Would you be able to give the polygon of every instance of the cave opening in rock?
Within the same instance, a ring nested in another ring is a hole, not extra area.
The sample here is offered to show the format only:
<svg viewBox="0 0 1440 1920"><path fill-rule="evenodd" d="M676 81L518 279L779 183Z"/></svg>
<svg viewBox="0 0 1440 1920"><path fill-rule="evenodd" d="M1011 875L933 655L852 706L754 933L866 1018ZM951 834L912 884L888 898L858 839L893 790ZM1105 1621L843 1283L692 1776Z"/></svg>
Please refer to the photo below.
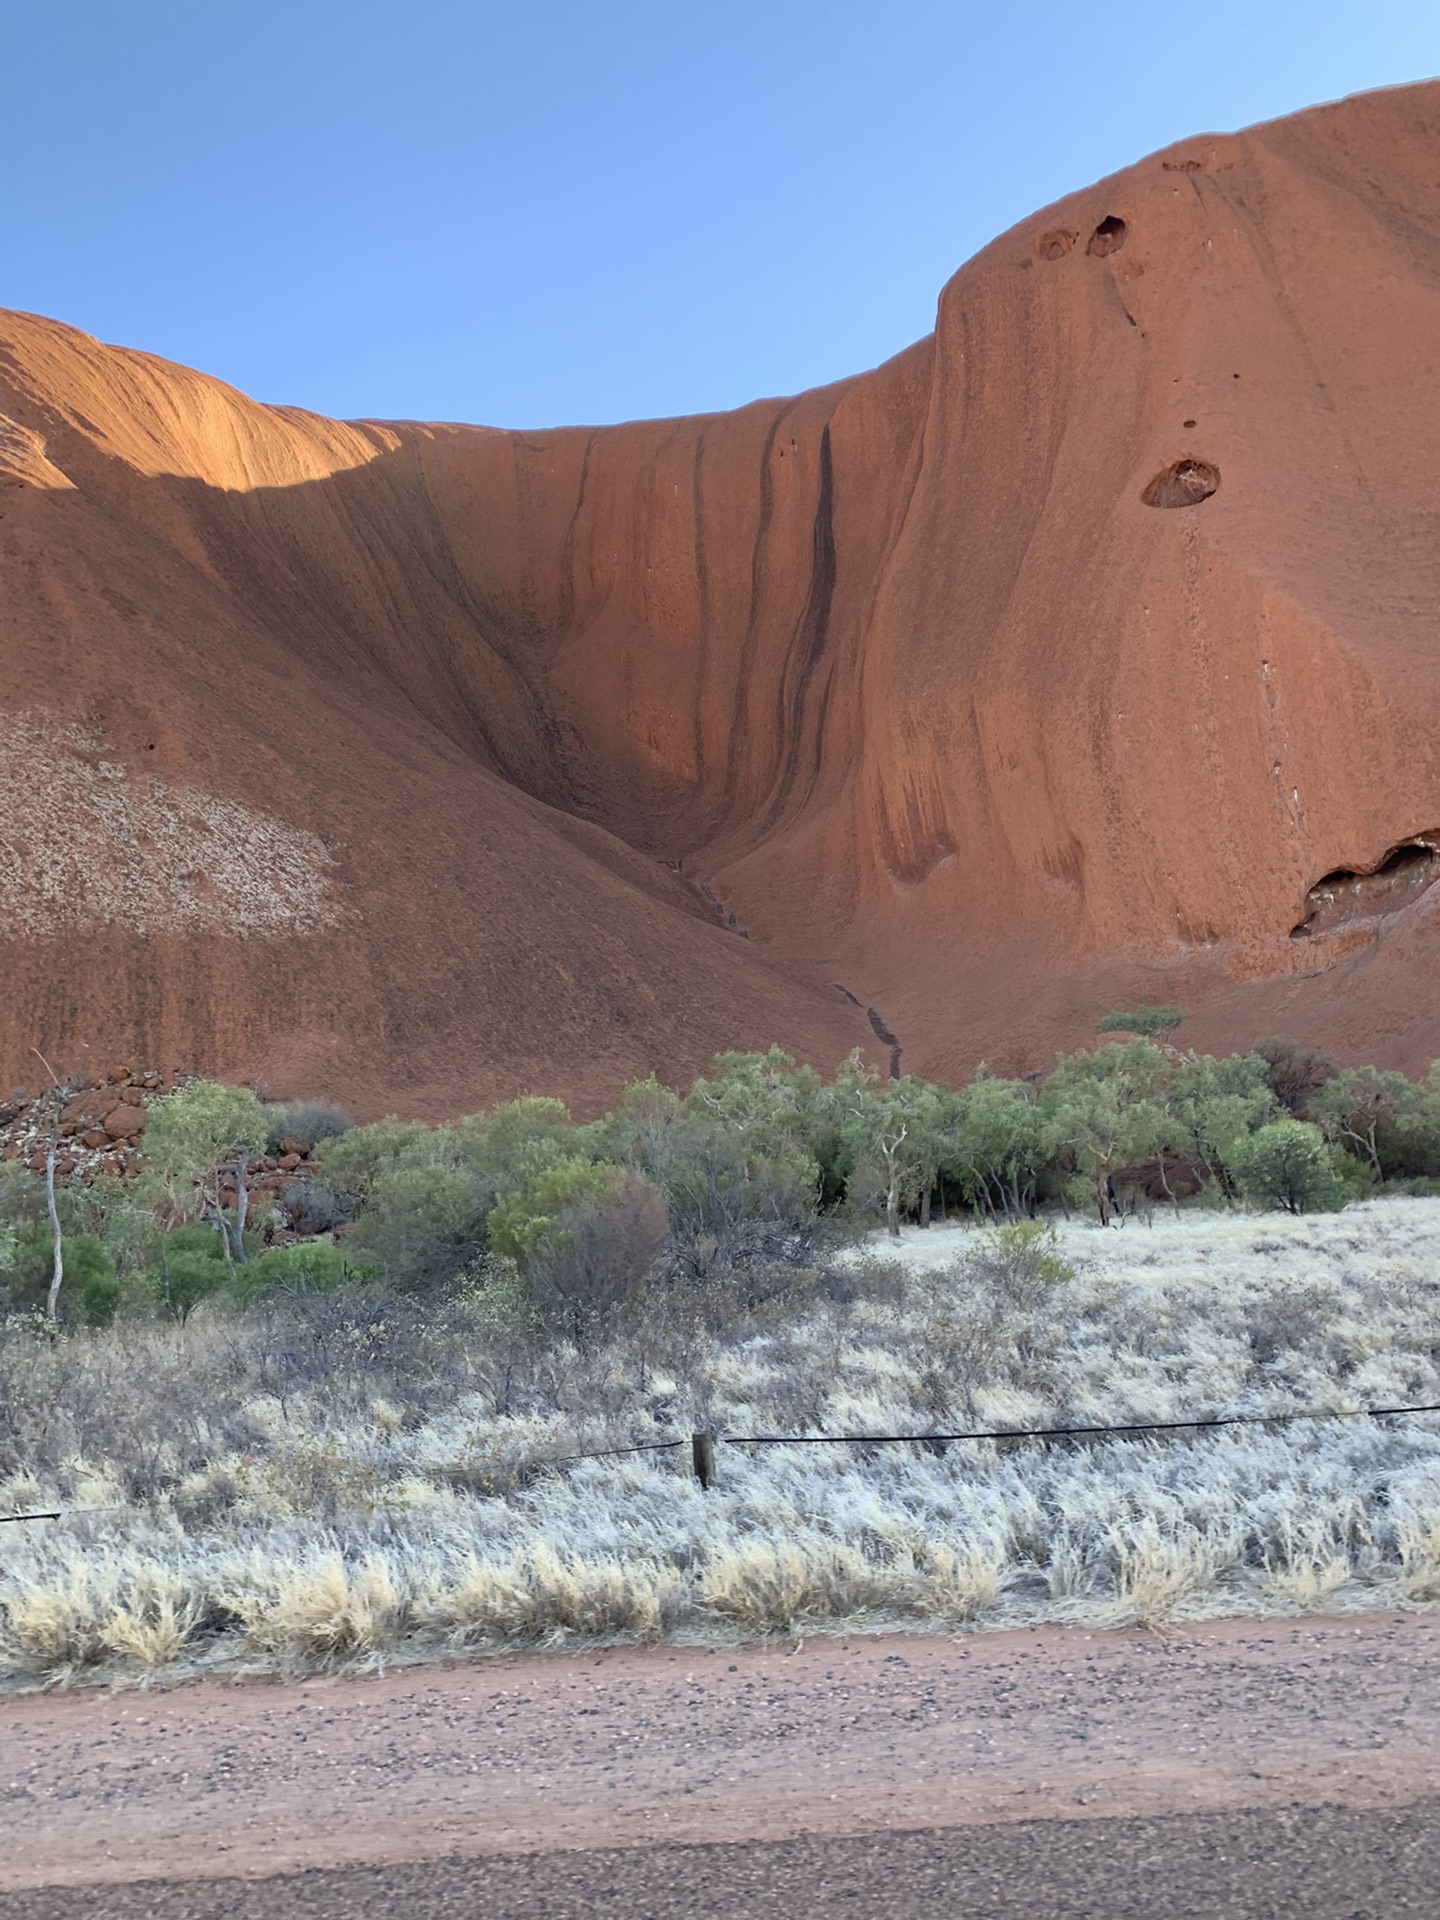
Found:
<svg viewBox="0 0 1440 1920"><path fill-rule="evenodd" d="M1144 489L1141 496L1143 503L1151 507L1171 509L1196 505L1208 498L1217 490L1220 480L1219 470L1211 463L1188 456L1172 463L1154 476Z"/></svg>
<svg viewBox="0 0 1440 1920"><path fill-rule="evenodd" d="M1373 870L1338 868L1322 876L1306 893L1304 917L1292 928L1291 938L1308 939L1357 922L1374 920L1404 909L1440 879L1440 827L1433 832L1418 835L1393 847Z"/></svg>
<svg viewBox="0 0 1440 1920"><path fill-rule="evenodd" d="M1064 257L1071 251L1078 238L1077 234L1069 229L1057 227L1049 230L1040 238L1039 251L1042 258L1048 261L1053 261Z"/></svg>
<svg viewBox="0 0 1440 1920"><path fill-rule="evenodd" d="M1102 257L1118 251L1124 245L1128 231L1126 222L1118 216L1110 215L1102 219L1093 232L1086 250L1091 256Z"/></svg>

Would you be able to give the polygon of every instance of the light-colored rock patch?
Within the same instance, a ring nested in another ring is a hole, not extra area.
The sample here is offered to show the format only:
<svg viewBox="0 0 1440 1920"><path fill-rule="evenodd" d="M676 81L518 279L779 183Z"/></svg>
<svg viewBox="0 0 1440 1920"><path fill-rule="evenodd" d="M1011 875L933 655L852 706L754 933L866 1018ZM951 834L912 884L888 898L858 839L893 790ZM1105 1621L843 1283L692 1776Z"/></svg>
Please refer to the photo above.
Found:
<svg viewBox="0 0 1440 1920"><path fill-rule="evenodd" d="M40 938L78 927L114 925L142 934L205 932L244 937L310 934L338 924L344 913L335 893L335 860L320 837L223 795L169 784L105 757L104 742L90 730L52 715L34 712L0 713L0 936Z"/></svg>

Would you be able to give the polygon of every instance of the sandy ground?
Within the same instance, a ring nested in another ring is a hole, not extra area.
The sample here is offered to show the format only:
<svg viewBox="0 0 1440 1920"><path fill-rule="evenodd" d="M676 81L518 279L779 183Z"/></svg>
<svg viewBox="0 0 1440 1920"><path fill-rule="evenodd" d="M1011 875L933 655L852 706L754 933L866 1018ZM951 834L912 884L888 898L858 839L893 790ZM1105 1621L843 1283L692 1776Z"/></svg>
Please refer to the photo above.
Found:
<svg viewBox="0 0 1440 1920"><path fill-rule="evenodd" d="M542 1653L294 1684L201 1682L140 1692L32 1696L0 1705L0 1889L213 1875L258 1877L302 1868L405 1862L456 1856L848 1835L1050 1819L1085 1820L1298 1805L1390 1809L1440 1792L1440 1632L1432 1615L1392 1615L1342 1620L1207 1623L1167 1634L1052 1628L981 1636L837 1638L708 1651L665 1647Z"/></svg>

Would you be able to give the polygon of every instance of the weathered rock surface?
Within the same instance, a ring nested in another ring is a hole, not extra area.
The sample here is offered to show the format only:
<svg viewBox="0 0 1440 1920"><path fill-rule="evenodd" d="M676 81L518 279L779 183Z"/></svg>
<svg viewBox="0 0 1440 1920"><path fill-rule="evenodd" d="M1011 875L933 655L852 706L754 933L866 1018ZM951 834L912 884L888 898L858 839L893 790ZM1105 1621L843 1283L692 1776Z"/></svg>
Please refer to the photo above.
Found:
<svg viewBox="0 0 1440 1920"><path fill-rule="evenodd" d="M561 1092L589 1109L635 1074L684 1079L717 1047L779 1041L828 1066L856 1042L930 1074L1042 1065L1112 1005L1147 997L1185 1004L1196 1043L1228 1048L1277 1028L1351 1056L1413 1067L1440 1050L1440 536L1440 85L1369 95L1230 137L1190 140L1036 215L965 265L941 295L935 335L869 375L725 416L525 435L443 425L344 423L254 403L204 376L24 315L1 325L0 542L0 930L8 986L0 1016L0 1087L25 1074L34 1042L65 1061L157 1056L376 1108L442 1113L522 1090Z"/></svg>

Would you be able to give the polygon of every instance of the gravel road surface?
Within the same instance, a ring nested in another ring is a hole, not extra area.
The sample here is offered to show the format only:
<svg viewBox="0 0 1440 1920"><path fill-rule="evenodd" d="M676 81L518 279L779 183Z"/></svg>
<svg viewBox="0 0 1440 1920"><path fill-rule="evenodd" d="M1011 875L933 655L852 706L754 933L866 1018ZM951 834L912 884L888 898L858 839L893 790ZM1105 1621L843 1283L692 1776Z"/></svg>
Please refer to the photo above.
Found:
<svg viewBox="0 0 1440 1920"><path fill-rule="evenodd" d="M267 1913L435 1913L666 1913L766 1913L767 1887L790 1889L775 1912L937 1914L963 1890L966 1914L1343 1914L1440 1913L1434 1842L1440 1795L1440 1618L1422 1613L1337 1619L1209 1622L1161 1634L1060 1628L931 1638L895 1635L705 1649L667 1646L516 1655L291 1684L201 1682L111 1693L92 1690L0 1700L0 1916ZM1260 1905L1203 1904L1240 1859ZM1184 1897L1157 1899L1155 1874L1181 1875ZM1402 1904L1420 1861L1428 1905Z"/></svg>

